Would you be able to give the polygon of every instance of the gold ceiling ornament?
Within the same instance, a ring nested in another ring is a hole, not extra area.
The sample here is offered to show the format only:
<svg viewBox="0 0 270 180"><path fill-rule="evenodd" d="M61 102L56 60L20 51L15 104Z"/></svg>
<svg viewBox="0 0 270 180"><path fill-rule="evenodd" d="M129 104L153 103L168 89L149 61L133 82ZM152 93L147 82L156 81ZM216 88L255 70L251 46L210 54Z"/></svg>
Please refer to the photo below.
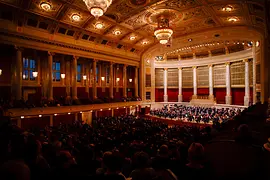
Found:
<svg viewBox="0 0 270 180"><path fill-rule="evenodd" d="M112 1L113 0L83 0L91 14L97 19L103 15L107 10L110 5L111 5Z"/></svg>
<svg viewBox="0 0 270 180"><path fill-rule="evenodd" d="M154 32L154 34L161 44L167 44L172 36L173 32L173 31L169 26L169 19L166 17L162 15L158 17L157 18L158 22L158 26Z"/></svg>

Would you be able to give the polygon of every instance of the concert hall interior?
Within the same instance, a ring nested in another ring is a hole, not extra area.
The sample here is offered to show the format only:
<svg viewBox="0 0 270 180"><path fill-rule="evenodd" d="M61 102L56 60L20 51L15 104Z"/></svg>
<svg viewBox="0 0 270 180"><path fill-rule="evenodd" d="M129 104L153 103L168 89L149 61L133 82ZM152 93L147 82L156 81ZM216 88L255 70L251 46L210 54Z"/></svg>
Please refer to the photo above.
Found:
<svg viewBox="0 0 270 180"><path fill-rule="evenodd" d="M0 0L0 118L6 116L13 125L22 129L57 127L79 121L90 126L100 118L102 122L109 118L115 123L117 117L132 119L141 118L152 119L155 123L157 119L172 126L178 123L182 124L190 120L194 125L199 117L199 125L215 124L215 119L222 124L224 119L233 119L244 111L265 120L269 115L268 100L270 103L270 0ZM175 115L184 109L185 114ZM206 112L215 114L205 116ZM173 111L175 116L171 117ZM269 133L265 136L270 137Z"/></svg>

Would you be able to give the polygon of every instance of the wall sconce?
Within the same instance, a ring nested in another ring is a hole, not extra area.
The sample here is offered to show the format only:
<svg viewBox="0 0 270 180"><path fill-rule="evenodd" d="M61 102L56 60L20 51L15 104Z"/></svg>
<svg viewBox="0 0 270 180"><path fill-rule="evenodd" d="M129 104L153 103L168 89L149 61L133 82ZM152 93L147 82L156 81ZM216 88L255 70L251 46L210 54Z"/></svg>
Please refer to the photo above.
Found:
<svg viewBox="0 0 270 180"><path fill-rule="evenodd" d="M116 78L116 82L119 82L120 80L120 78Z"/></svg>
<svg viewBox="0 0 270 180"><path fill-rule="evenodd" d="M104 81L105 81L105 77L101 77L101 80Z"/></svg>
<svg viewBox="0 0 270 180"><path fill-rule="evenodd" d="M65 79L65 74L63 74L65 73L61 74L61 78L64 79Z"/></svg>
<svg viewBox="0 0 270 180"><path fill-rule="evenodd" d="M87 76L85 75L83 75L83 80L86 80L87 78Z"/></svg>
<svg viewBox="0 0 270 180"><path fill-rule="evenodd" d="M34 78L36 78L38 76L38 72L34 71L35 72L32 72Z"/></svg>
<svg viewBox="0 0 270 180"><path fill-rule="evenodd" d="M2 69L0 69L0 75L2 75Z"/></svg>
<svg viewBox="0 0 270 180"><path fill-rule="evenodd" d="M131 77L129 80L130 84L132 81Z"/></svg>

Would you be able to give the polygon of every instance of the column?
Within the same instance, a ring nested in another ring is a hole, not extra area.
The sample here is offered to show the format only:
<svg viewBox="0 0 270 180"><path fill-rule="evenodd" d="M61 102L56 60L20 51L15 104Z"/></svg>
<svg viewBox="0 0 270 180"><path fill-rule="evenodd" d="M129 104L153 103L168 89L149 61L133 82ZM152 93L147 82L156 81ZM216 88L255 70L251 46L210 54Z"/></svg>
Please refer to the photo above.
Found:
<svg viewBox="0 0 270 180"><path fill-rule="evenodd" d="M193 94L192 99L196 99L197 97L197 68L195 65L193 68Z"/></svg>
<svg viewBox="0 0 270 180"><path fill-rule="evenodd" d="M114 117L114 109L111 109L111 116Z"/></svg>
<svg viewBox="0 0 270 180"><path fill-rule="evenodd" d="M253 77L252 81L253 87L253 104L256 104L257 102L256 87L256 44L253 40L252 55L253 59L252 64L253 62L252 66L253 70Z"/></svg>
<svg viewBox="0 0 270 180"><path fill-rule="evenodd" d="M138 67L135 67L135 71L134 84L135 88L134 86L135 90L135 97L138 97Z"/></svg>
<svg viewBox="0 0 270 180"><path fill-rule="evenodd" d="M127 65L124 65L123 68L123 95L126 99L127 95Z"/></svg>
<svg viewBox="0 0 270 180"><path fill-rule="evenodd" d="M208 68L209 66L209 99L213 99L212 100L214 99L213 90L213 65L209 65Z"/></svg>
<svg viewBox="0 0 270 180"><path fill-rule="evenodd" d="M226 67L226 98L225 96L226 104L230 105L231 104L232 104L231 88L231 84L230 69L230 62L226 62L228 63L225 63Z"/></svg>
<svg viewBox="0 0 270 180"><path fill-rule="evenodd" d="M86 67L85 70L85 74L87 77L87 79L85 81L85 92L87 93L88 99L89 97L89 79L90 81L89 76L90 78L89 73L89 65L90 64L86 63L83 65Z"/></svg>
<svg viewBox="0 0 270 180"><path fill-rule="evenodd" d="M72 70L72 99L74 100L78 99L77 96L77 62L78 58L77 56L73 56L72 67L73 65Z"/></svg>
<svg viewBox="0 0 270 180"><path fill-rule="evenodd" d="M21 100L22 96L22 49L17 47L15 47L16 49L16 60L14 80L15 80L14 85L14 89L16 100Z"/></svg>
<svg viewBox="0 0 270 180"><path fill-rule="evenodd" d="M65 73L66 89L67 98L70 98L71 94L70 89L71 85L70 81L71 83L71 78L70 74L71 70L70 72L71 65L70 60L67 60L66 63L66 68L64 72Z"/></svg>
<svg viewBox="0 0 270 180"><path fill-rule="evenodd" d="M97 84L96 79L97 73L96 75L97 60L94 59L93 62L93 80L92 91L93 95L92 93L93 99L97 99Z"/></svg>
<svg viewBox="0 0 270 180"><path fill-rule="evenodd" d="M249 106L250 98L250 90L249 83L250 85L249 80L249 60L247 59L244 60L245 66L245 89L244 104L245 106Z"/></svg>
<svg viewBox="0 0 270 180"><path fill-rule="evenodd" d="M110 90L109 95L110 93L110 98L113 99L114 98L113 91L114 80L113 73L113 64L115 63L111 62L110 63L110 80L109 78L110 83L110 87L109 92Z"/></svg>
<svg viewBox="0 0 270 180"><path fill-rule="evenodd" d="M167 82L168 68L164 68L164 102L168 102L167 87Z"/></svg>
<svg viewBox="0 0 270 180"><path fill-rule="evenodd" d="M54 53L50 52L48 52L48 72L47 70L48 74L48 100L53 100L53 79L52 75L53 75L52 67L53 63L53 59Z"/></svg>
<svg viewBox="0 0 270 180"><path fill-rule="evenodd" d="M183 101L182 90L182 69L180 66L178 69L178 77L179 87L178 102L182 102Z"/></svg>
<svg viewBox="0 0 270 180"><path fill-rule="evenodd" d="M49 126L53 127L51 126L53 126L53 121L54 117L55 116L51 115L49 117Z"/></svg>

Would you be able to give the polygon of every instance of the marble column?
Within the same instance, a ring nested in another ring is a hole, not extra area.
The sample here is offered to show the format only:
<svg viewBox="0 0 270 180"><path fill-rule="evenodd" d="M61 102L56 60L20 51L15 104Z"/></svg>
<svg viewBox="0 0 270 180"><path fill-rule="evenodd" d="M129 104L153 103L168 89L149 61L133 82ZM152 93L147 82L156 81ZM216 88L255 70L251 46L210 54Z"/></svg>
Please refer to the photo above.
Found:
<svg viewBox="0 0 270 180"><path fill-rule="evenodd" d="M252 86L253 84L253 104L256 104L257 102L256 87L256 45L254 44L256 44L253 40L252 55L253 59L252 63L253 73Z"/></svg>
<svg viewBox="0 0 270 180"><path fill-rule="evenodd" d="M16 49L16 60L15 64L14 79L15 80L14 84L14 88L15 96L16 100L21 100L22 96L22 48L15 47Z"/></svg>
<svg viewBox="0 0 270 180"><path fill-rule="evenodd" d="M50 52L48 52L48 72L47 70L48 74L48 100L53 100L53 72L52 68L53 64L53 59L54 53Z"/></svg>
<svg viewBox="0 0 270 180"><path fill-rule="evenodd" d="M226 99L226 104L231 105L232 103L231 88L231 84L230 69L230 62L226 62L228 63L225 63L226 67L226 94L225 101Z"/></svg>
<svg viewBox="0 0 270 180"><path fill-rule="evenodd" d="M196 99L197 97L197 68L195 65L193 68L193 94L192 99Z"/></svg>
<svg viewBox="0 0 270 180"><path fill-rule="evenodd" d="M110 64L110 78L109 79L110 83L110 87L109 92L110 90L109 95L110 93L110 98L113 99L114 97L114 96L113 92L114 94L113 90L114 84L113 69L114 65L113 67L114 63L112 61Z"/></svg>
<svg viewBox="0 0 270 180"><path fill-rule="evenodd" d="M178 81L179 89L178 98L178 102L182 102L183 101L182 90L182 69L180 66L178 69Z"/></svg>
<svg viewBox="0 0 270 180"><path fill-rule="evenodd" d="M244 104L245 106L249 106L250 98L250 89L249 74L249 60L247 59L244 60L245 66L245 89Z"/></svg>
<svg viewBox="0 0 270 180"><path fill-rule="evenodd" d="M214 99L213 90L213 65L209 65L208 68L209 66L209 99L213 99L212 100Z"/></svg>
<svg viewBox="0 0 270 180"><path fill-rule="evenodd" d="M94 59L93 62L93 80L92 91L93 95L92 93L93 99L97 99L97 85L96 76L97 78L96 70L97 64L97 60Z"/></svg>
<svg viewBox="0 0 270 180"><path fill-rule="evenodd" d="M135 67L135 71L134 84L135 88L134 86L135 90L135 97L138 97L138 67Z"/></svg>
<svg viewBox="0 0 270 180"><path fill-rule="evenodd" d="M164 68L164 81L163 79L164 83L164 102L168 102L167 85L167 80L168 76L167 78L168 74L168 68Z"/></svg>
<svg viewBox="0 0 270 180"><path fill-rule="evenodd" d="M77 98L78 100L77 95L77 62L78 58L77 56L73 56L72 67L72 99L76 100Z"/></svg>
<svg viewBox="0 0 270 180"><path fill-rule="evenodd" d="M127 95L127 65L124 65L123 68L123 95L126 99Z"/></svg>

